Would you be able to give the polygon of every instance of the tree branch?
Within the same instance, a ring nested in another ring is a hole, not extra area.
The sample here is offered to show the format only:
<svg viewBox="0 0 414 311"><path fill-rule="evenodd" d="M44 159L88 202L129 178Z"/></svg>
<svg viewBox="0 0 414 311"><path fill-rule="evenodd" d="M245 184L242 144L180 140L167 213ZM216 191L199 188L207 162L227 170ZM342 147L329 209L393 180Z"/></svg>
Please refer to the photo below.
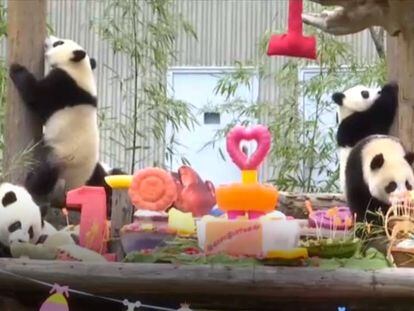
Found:
<svg viewBox="0 0 414 311"><path fill-rule="evenodd" d="M380 58L385 58L384 41L384 32L383 28L380 28L378 32L372 27L370 27L369 30L370 34L376 48L377 53Z"/></svg>
<svg viewBox="0 0 414 311"><path fill-rule="evenodd" d="M344 7L349 5L349 4L353 5L357 3L359 1L355 0L309 0L312 2L317 3L324 6L340 6Z"/></svg>
<svg viewBox="0 0 414 311"><path fill-rule="evenodd" d="M362 12L358 15L354 13L351 14L342 7L338 7L333 10L329 11L324 11L321 13L312 13L302 14L302 18L304 23L318 28L328 33L335 35L344 35L358 32L363 30L371 26L375 23L376 13Z"/></svg>
<svg viewBox="0 0 414 311"><path fill-rule="evenodd" d="M389 2L386 0L309 0L323 5L340 5L332 10L327 10L320 13L306 13L302 14L303 23L313 26L331 34L338 35L343 35L355 33L374 26L382 26L392 35L397 35L400 30L399 20L395 15L395 9L400 2L399 1Z"/></svg>

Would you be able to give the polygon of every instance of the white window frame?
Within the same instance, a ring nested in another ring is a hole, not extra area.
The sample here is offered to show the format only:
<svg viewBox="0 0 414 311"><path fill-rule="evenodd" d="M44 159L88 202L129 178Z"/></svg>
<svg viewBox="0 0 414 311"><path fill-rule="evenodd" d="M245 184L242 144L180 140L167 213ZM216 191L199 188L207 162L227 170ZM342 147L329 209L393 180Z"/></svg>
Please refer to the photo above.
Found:
<svg viewBox="0 0 414 311"><path fill-rule="evenodd" d="M234 66L171 66L167 71L167 88L166 90L168 98L173 98L174 94L173 84L174 80L174 74L226 74L236 72L238 68ZM243 69L250 71L252 74L252 102L257 103L259 96L259 89L260 85L259 80L259 73L257 68L253 66L247 66ZM170 124L166 124L165 134L166 142L168 142L171 138L173 130ZM164 157L164 162L168 168L169 164Z"/></svg>

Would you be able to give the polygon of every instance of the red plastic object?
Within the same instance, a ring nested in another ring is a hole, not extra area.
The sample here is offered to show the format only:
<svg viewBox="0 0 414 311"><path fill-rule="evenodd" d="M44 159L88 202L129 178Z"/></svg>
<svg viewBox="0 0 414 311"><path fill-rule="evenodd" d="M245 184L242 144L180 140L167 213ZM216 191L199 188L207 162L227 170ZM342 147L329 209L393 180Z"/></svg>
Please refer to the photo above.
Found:
<svg viewBox="0 0 414 311"><path fill-rule="evenodd" d="M277 55L316 59L316 41L315 37L303 36L302 16L301 16L303 9L303 0L289 0L288 32L281 35L272 35L269 42L267 53L268 56Z"/></svg>
<svg viewBox="0 0 414 311"><path fill-rule="evenodd" d="M96 187L85 186L69 191L66 198L66 204L69 209L78 209L81 211L80 224L80 246L88 248L101 254L105 254L107 251L107 247L106 240L108 231L106 217L107 213L106 200L106 194L103 187Z"/></svg>
<svg viewBox="0 0 414 311"><path fill-rule="evenodd" d="M203 181L199 175L191 167L185 166L181 166L176 173L172 173L178 189L178 195L177 199L174 203L175 207L184 212L191 212L196 217L200 217L208 214L216 203L215 192L215 187L211 181Z"/></svg>

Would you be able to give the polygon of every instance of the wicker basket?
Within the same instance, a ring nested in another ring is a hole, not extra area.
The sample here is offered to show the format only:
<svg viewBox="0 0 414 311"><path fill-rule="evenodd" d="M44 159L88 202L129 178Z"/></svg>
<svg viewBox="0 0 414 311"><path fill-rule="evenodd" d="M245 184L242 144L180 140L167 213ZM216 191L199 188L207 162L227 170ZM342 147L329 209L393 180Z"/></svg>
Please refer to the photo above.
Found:
<svg viewBox="0 0 414 311"><path fill-rule="evenodd" d="M391 247L390 255L393 262L397 267L412 268L414 268L414 248L412 249L401 248L395 247Z"/></svg>

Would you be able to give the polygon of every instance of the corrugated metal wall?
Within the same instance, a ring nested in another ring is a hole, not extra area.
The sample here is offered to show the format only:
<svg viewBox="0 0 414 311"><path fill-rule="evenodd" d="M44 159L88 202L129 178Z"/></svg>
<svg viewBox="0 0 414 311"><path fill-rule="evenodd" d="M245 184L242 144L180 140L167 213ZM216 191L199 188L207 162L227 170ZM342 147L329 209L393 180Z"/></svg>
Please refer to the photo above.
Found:
<svg viewBox="0 0 414 311"><path fill-rule="evenodd" d="M257 45L259 37L267 30L281 30L286 29L287 21L287 0L175 0L174 7L177 13L181 13L194 27L198 36L197 41L181 33L177 42L178 57L171 66L232 66L235 60L248 60L257 56ZM122 98L120 86L114 79L114 71L124 78L131 67L127 58L119 54L114 54L108 44L101 39L90 27L91 20L102 16L103 10L110 0L49 0L49 22L57 36L71 38L87 48L91 55L97 59L99 65L96 72L101 113L105 118L115 120L125 120L125 114L128 114L132 103ZM105 121L101 131L102 141L102 156L104 161L114 166L120 166L126 168L130 160L130 153L122 143L122 135L120 131L105 126ZM140 139L139 143L144 147L138 150L139 167L163 161L163 148L153 139L147 140ZM350 42L363 62L369 62L376 53L367 31L353 36L346 36L342 39ZM277 103L279 90L273 81L260 81L259 100ZM282 57L275 57L270 60L271 71L277 71L286 59ZM150 120L146 120L140 127L143 131L150 126Z"/></svg>

